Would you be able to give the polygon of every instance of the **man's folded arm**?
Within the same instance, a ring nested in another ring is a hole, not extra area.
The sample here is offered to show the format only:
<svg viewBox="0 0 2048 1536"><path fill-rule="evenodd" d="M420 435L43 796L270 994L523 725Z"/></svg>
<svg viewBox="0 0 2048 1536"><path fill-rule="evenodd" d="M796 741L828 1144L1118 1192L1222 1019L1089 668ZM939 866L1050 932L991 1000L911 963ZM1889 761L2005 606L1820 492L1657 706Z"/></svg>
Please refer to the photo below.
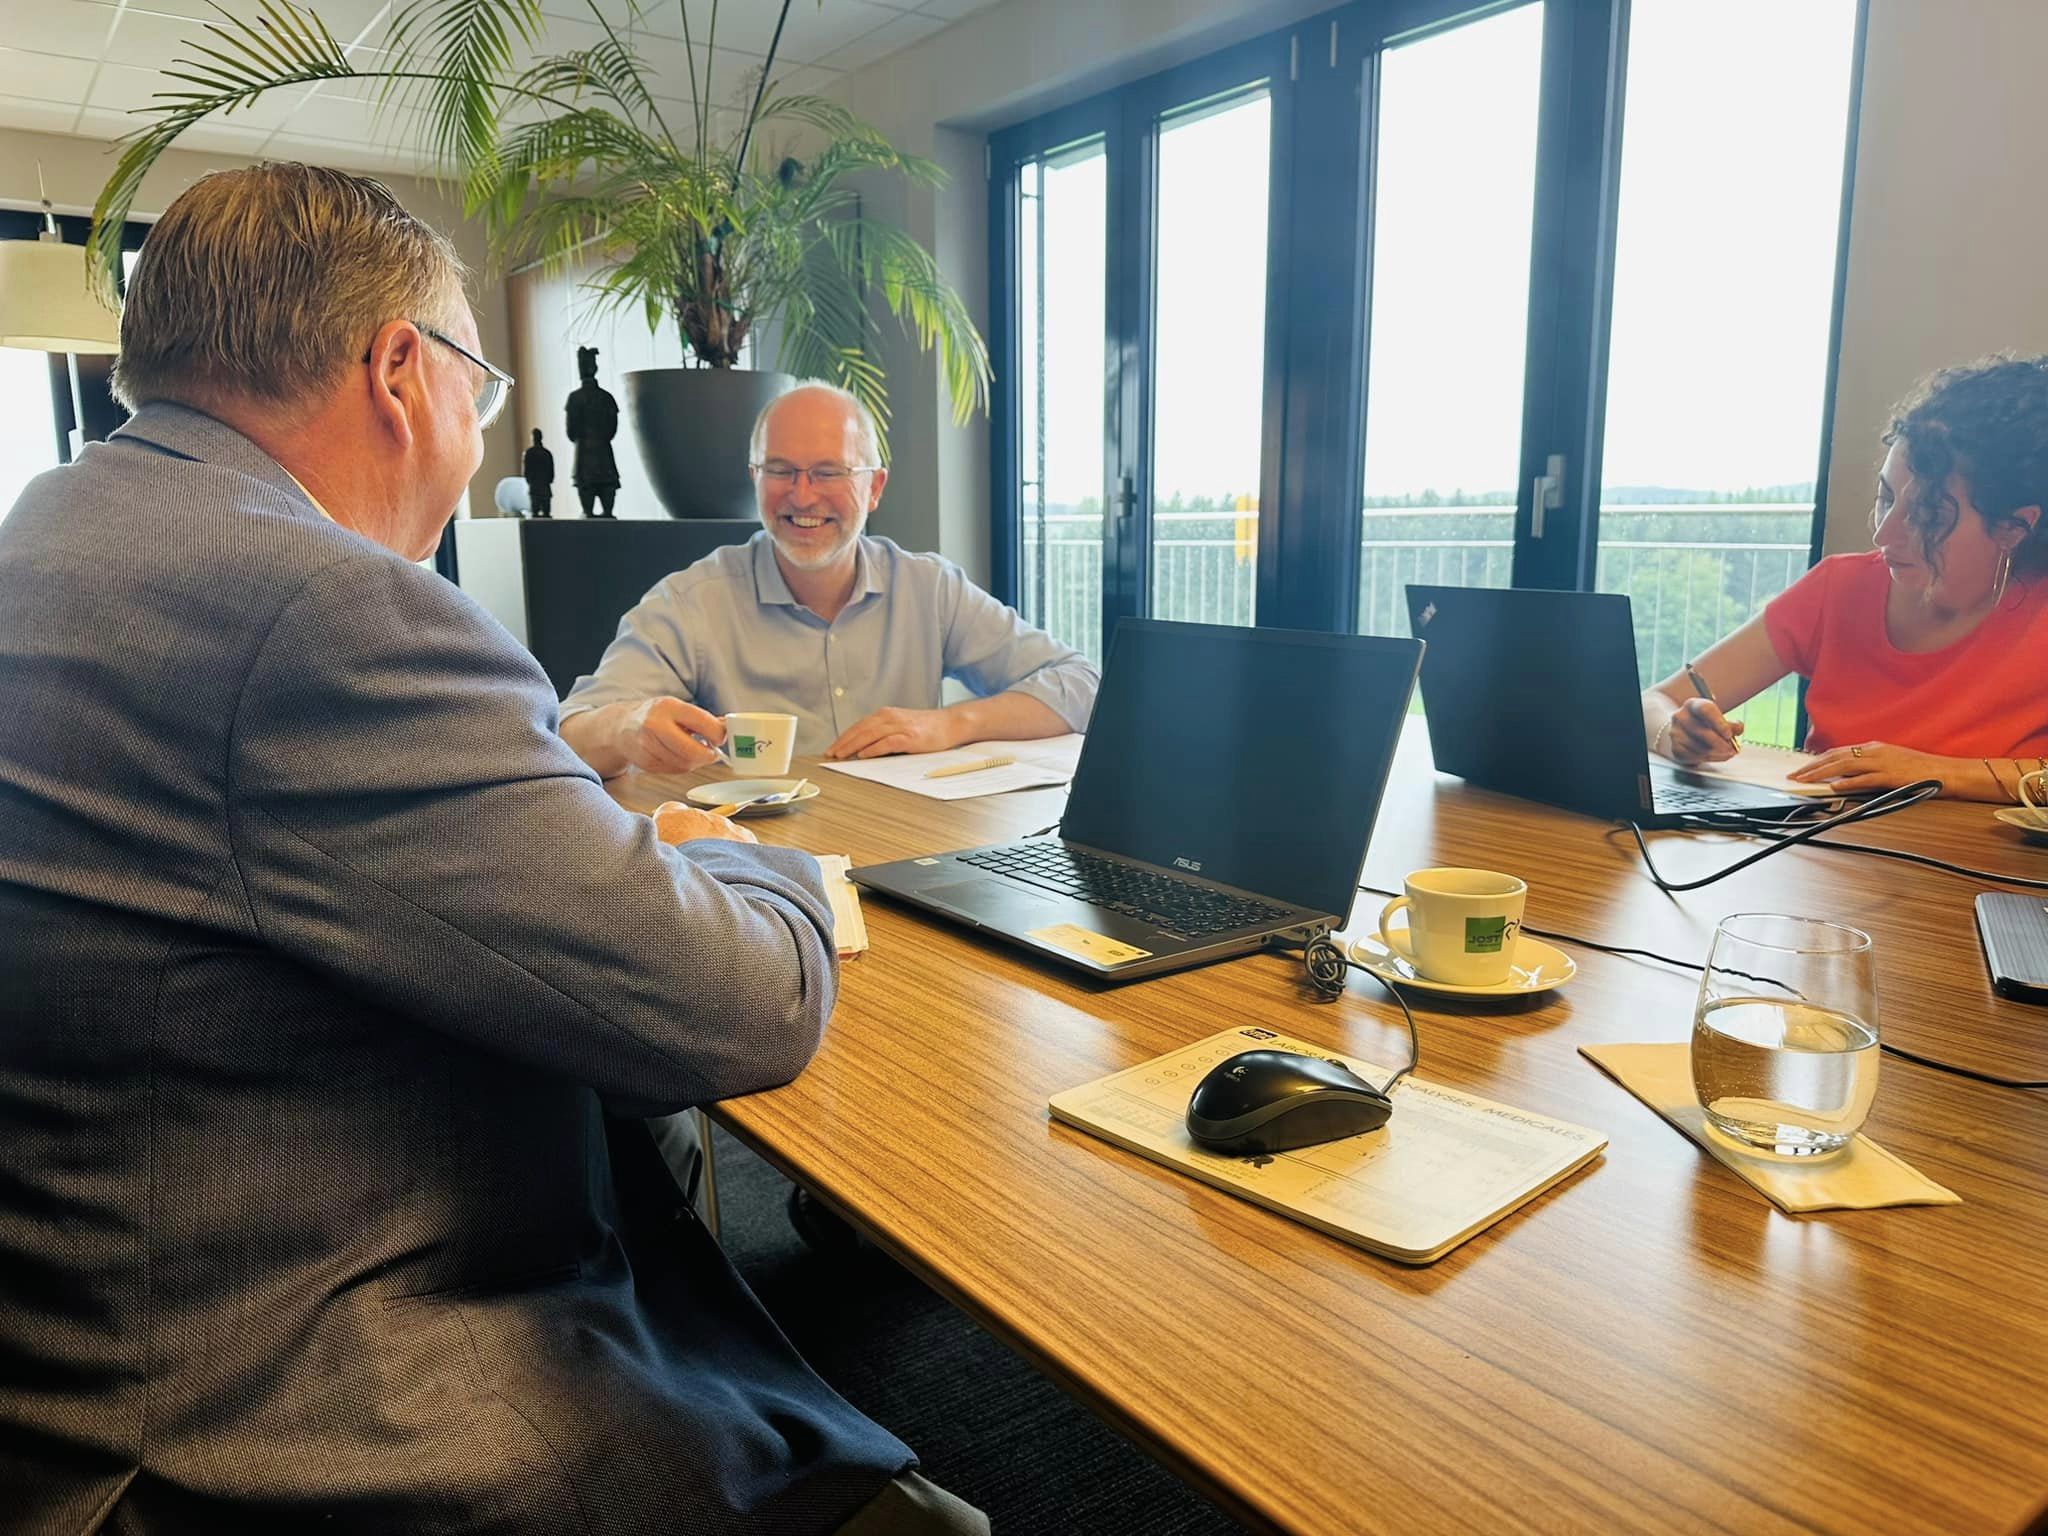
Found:
<svg viewBox="0 0 2048 1536"><path fill-rule="evenodd" d="M453 586L395 559L368 557L331 566L310 580L279 618L251 669L239 700L229 761L230 835L248 904L265 942L378 1004L484 1047L585 1082L616 1103L681 1106L772 1086L792 1078L815 1051L837 990L830 912L814 859L799 852L714 842L661 846L648 819L621 809L555 733L554 694L535 662Z"/></svg>

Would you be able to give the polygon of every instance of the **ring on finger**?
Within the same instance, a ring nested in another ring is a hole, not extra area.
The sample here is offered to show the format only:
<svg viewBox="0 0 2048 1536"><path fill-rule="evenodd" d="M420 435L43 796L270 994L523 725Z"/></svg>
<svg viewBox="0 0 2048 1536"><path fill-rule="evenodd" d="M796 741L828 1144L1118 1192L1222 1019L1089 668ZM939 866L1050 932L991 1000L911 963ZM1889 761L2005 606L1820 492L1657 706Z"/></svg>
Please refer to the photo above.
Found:
<svg viewBox="0 0 2048 1536"><path fill-rule="evenodd" d="M1860 745L1854 745L1849 749L1852 758L1860 759L1864 754L1864 747Z"/></svg>

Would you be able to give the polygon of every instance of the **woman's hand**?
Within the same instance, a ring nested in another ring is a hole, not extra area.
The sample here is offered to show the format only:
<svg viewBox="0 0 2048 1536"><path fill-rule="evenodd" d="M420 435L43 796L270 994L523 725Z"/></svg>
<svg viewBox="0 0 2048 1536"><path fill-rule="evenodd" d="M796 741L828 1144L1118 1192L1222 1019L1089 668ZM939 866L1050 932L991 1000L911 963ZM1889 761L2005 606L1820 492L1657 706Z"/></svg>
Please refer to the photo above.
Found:
<svg viewBox="0 0 2048 1536"><path fill-rule="evenodd" d="M1662 751L1676 762L1683 764L1725 761L1736 755L1736 739L1745 730L1742 722L1728 720L1719 707L1710 700L1696 697L1685 700L1672 714Z"/></svg>
<svg viewBox="0 0 2048 1536"><path fill-rule="evenodd" d="M1875 741L1828 750L1786 776L1794 781L1825 784L1844 793L1862 793L1896 788L1926 779L1943 780L1945 794L1962 790L1959 768L1977 766L1965 760L1943 757Z"/></svg>

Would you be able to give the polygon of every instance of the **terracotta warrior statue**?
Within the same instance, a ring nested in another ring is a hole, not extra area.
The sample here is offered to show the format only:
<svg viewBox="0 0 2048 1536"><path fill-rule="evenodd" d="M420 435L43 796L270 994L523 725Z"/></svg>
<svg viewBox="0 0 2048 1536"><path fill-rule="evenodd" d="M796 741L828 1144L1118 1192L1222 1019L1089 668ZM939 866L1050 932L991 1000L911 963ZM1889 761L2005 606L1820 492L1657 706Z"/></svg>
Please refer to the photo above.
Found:
<svg viewBox="0 0 2048 1536"><path fill-rule="evenodd" d="M614 501L620 482L611 444L617 432L619 415L617 400L596 382L598 348L578 347L578 369L582 384L568 397L566 409L567 435L575 445L573 480L585 516L614 517ZM602 513L593 511L594 503L602 502Z"/></svg>

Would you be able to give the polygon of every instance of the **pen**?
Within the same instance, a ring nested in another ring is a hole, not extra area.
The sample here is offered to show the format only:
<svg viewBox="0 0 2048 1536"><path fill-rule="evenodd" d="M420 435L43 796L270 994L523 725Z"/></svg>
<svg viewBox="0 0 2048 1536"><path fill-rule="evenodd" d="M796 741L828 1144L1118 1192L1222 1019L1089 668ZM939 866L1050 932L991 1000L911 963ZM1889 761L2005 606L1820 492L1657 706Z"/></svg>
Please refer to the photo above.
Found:
<svg viewBox="0 0 2048 1536"><path fill-rule="evenodd" d="M1691 661L1684 663L1685 674L1695 688L1699 696L1718 707L1718 703L1702 675L1698 671ZM1732 731L1724 730L1723 734L1732 750L1739 753L1741 749L1740 743Z"/></svg>
<svg viewBox="0 0 2048 1536"><path fill-rule="evenodd" d="M922 776L928 779L954 776L1009 765L1015 762L1014 756L992 756L929 770Z"/></svg>

